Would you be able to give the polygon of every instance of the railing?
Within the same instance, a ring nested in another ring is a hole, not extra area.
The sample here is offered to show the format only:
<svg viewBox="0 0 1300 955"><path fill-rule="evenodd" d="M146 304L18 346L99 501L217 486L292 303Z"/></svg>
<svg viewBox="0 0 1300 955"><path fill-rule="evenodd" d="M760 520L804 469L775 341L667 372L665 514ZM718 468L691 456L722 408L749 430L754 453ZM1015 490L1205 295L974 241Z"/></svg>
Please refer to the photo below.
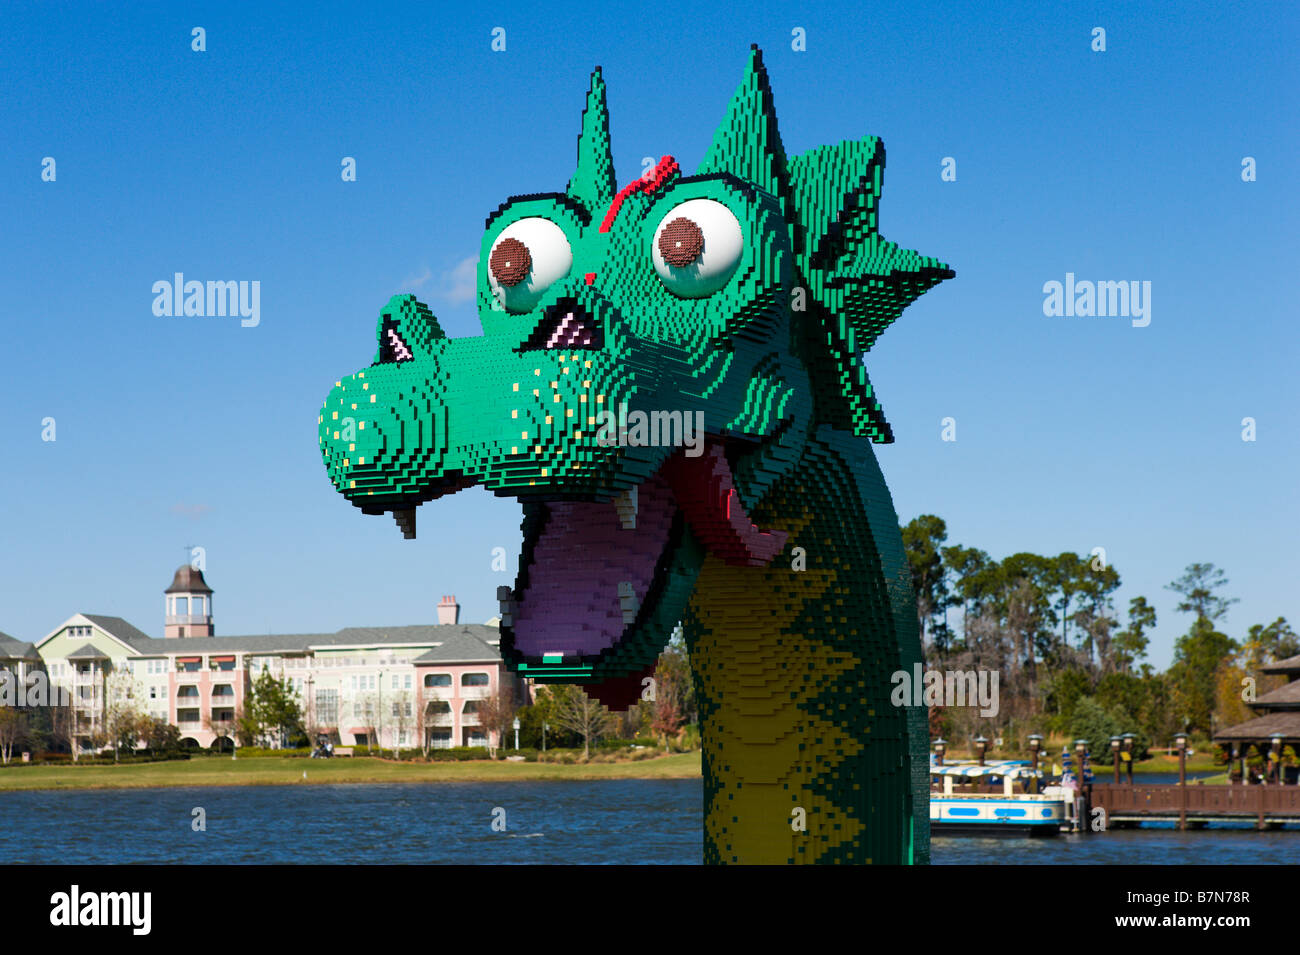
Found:
<svg viewBox="0 0 1300 955"><path fill-rule="evenodd" d="M462 686L460 689L460 697L463 699L483 699L491 696L491 688L486 686Z"/></svg>
<svg viewBox="0 0 1300 955"><path fill-rule="evenodd" d="M1300 786L1262 785L1134 785L1093 784L1091 804L1106 810L1108 814L1159 815L1166 816L1184 814L1201 816L1292 815L1300 816Z"/></svg>
<svg viewBox="0 0 1300 955"><path fill-rule="evenodd" d="M471 726L478 725L480 721L478 715L473 713L463 713L461 716L461 726Z"/></svg>

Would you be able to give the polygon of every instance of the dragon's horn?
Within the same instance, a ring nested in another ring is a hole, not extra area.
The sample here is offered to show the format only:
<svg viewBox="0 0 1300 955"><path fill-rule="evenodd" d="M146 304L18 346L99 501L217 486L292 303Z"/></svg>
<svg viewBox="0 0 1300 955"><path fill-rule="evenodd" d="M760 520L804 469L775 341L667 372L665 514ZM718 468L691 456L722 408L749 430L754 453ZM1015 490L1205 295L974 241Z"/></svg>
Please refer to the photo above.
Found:
<svg viewBox="0 0 1300 955"><path fill-rule="evenodd" d="M577 168L566 189L567 194L584 205L595 215L599 215L613 200L616 190L616 184L609 133L609 119L606 98L606 89L600 66L596 66L591 78L578 144Z"/></svg>
<svg viewBox="0 0 1300 955"><path fill-rule="evenodd" d="M789 183L785 152L779 133L772 94L761 51L752 45L750 57L744 76L729 105L725 116L696 174L730 173L767 191L779 199L785 212L789 213L788 191Z"/></svg>

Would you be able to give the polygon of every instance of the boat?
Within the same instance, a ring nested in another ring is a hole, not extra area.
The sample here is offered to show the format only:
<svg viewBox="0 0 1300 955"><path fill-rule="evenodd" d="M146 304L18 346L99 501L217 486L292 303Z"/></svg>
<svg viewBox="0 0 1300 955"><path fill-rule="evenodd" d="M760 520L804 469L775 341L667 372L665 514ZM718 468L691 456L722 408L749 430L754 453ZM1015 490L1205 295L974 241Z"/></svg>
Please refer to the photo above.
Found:
<svg viewBox="0 0 1300 955"><path fill-rule="evenodd" d="M1047 785L1043 771L1022 760L987 760L983 763L961 763L937 765L932 754L930 767L931 779L930 814L932 833L936 835L970 835L1051 836L1073 827L1073 791L1058 785Z"/></svg>

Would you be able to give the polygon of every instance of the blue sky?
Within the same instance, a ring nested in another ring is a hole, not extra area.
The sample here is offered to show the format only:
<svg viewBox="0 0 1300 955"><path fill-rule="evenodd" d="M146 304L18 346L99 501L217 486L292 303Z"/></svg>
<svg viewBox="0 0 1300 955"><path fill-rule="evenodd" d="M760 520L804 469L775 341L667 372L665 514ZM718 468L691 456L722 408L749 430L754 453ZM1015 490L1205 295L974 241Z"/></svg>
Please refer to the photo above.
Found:
<svg viewBox="0 0 1300 955"><path fill-rule="evenodd" d="M205 547L219 633L299 632L432 621L439 595L455 592L472 622L495 614L495 586L513 580L520 508L477 490L421 508L419 540L404 541L390 518L363 517L332 490L318 456L315 415L334 380L370 362L376 313L394 291L415 290L453 337L480 333L464 278L488 214L509 195L562 189L570 174L590 68L604 66L620 185L640 173L642 156L672 154L690 171L703 155L755 41L763 48L789 152L874 133L889 149L880 229L887 238L952 264L958 277L925 295L882 337L867 362L898 443L876 449L902 519L933 511L948 520L950 540L1004 554L1104 548L1124 579L1117 606L1144 593L1160 612L1150 659L1163 667L1185 626L1163 586L1194 560L1225 568L1238 603L1225 623L1232 636L1282 615L1300 624L1298 600L1295 280L1297 244L1296 10L1291 5L1186 3L1159 13L1120 3L983 5L717 5L707 11L577 5L403 5L309 4L290 10L247 4L56 5L9 3L0 44L0 209L3 219L0 415L0 631L35 640L75 611L117 614L160 636L163 590L191 544ZM178 272L191 278L260 280L261 320L155 317L151 285ZM1080 279L1151 281L1151 320L1045 317L1043 285L1070 272ZM511 554L506 575L489 569L495 546ZM340 180L341 157L357 158L357 182ZM941 159L957 159L957 182L940 181ZM1244 156L1256 157L1258 181L1241 181ZM206 52L190 50L192 27L206 28ZM942 442L940 420L956 418L957 441ZM40 181L44 156L56 158L56 182ZM493 27L506 28L506 52L490 50ZM1257 441L1240 440L1245 416L1257 419ZM43 418L56 419L57 441L41 441ZM1106 28L1106 52L1090 49L1095 26ZM793 28L806 30L807 51L791 50Z"/></svg>

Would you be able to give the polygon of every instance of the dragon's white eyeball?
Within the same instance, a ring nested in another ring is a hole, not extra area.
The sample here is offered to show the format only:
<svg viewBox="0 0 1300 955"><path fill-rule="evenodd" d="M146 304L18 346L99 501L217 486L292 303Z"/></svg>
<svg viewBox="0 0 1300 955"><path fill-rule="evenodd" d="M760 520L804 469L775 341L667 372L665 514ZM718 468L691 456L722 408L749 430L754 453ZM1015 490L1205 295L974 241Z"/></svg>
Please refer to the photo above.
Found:
<svg viewBox="0 0 1300 955"><path fill-rule="evenodd" d="M494 295L507 311L517 313L529 311L536 305L548 287L569 273L573 260L573 252L565 233L556 223L541 217L527 217L515 221L502 230L493 245L487 266L487 278Z"/></svg>
<svg viewBox="0 0 1300 955"><path fill-rule="evenodd" d="M681 298L704 298L722 288L729 280L739 264L743 250L743 235L739 221L726 205L710 199L693 199L681 203L670 210L659 223L652 240L651 254L656 271L667 289Z"/></svg>

